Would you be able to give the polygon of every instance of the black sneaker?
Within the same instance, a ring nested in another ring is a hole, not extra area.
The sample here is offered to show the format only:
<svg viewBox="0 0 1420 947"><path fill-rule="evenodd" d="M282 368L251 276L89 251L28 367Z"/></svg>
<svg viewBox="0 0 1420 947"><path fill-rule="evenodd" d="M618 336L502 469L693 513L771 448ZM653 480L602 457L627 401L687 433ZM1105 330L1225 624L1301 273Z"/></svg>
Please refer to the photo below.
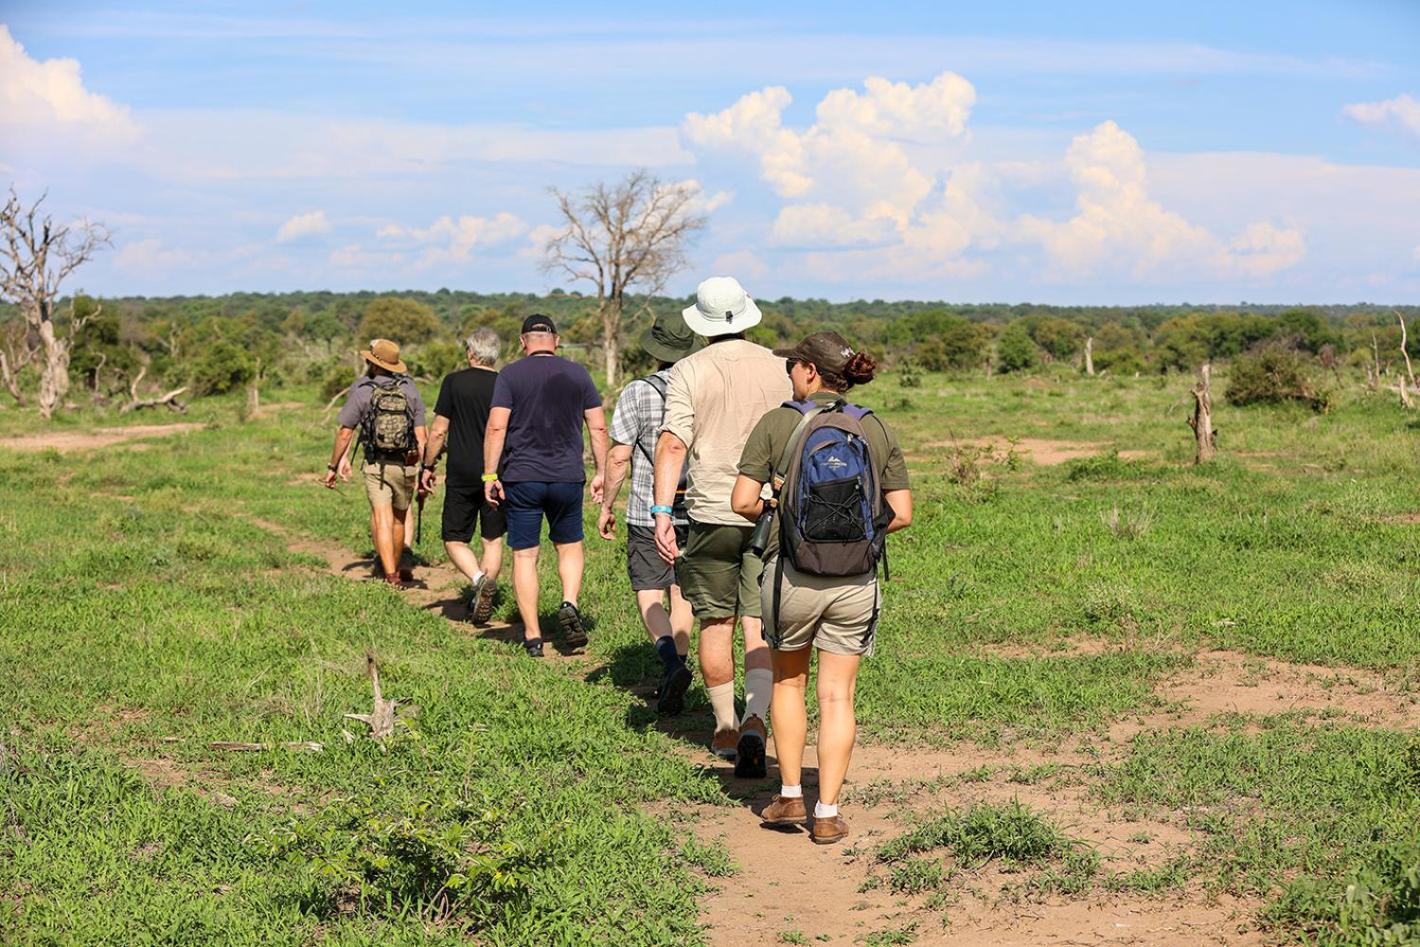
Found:
<svg viewBox="0 0 1420 947"><path fill-rule="evenodd" d="M569 648L575 648L583 646L587 643L588 638L583 619L576 605L569 602L563 601L558 613L558 620L563 630L564 642Z"/></svg>
<svg viewBox="0 0 1420 947"><path fill-rule="evenodd" d="M737 778L763 779L767 776L766 753L766 731L762 720L756 715L751 715L741 722L734 773Z"/></svg>
<svg viewBox="0 0 1420 947"><path fill-rule="evenodd" d="M492 613L494 593L496 589L496 581L484 573L473 584L470 599L470 621L477 625L487 624Z"/></svg>
<svg viewBox="0 0 1420 947"><path fill-rule="evenodd" d="M680 714L684 708L684 696L692 680L692 673L683 663L667 671L663 677L658 691L656 708L659 715L668 716Z"/></svg>
<svg viewBox="0 0 1420 947"><path fill-rule="evenodd" d="M543 657L544 653L544 642L542 638L524 640L521 645L530 657L539 658Z"/></svg>

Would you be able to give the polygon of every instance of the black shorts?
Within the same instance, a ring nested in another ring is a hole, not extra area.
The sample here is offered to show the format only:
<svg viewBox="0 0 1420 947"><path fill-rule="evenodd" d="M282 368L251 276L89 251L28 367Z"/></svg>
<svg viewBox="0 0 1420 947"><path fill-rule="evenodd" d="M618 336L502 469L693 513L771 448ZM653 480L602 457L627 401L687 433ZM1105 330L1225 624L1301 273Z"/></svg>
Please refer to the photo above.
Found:
<svg viewBox="0 0 1420 947"><path fill-rule="evenodd" d="M674 568L663 561L656 547L655 528L628 524L627 553L628 574L633 591L654 590L666 590L676 583ZM675 527L677 544L683 549L688 541L688 526Z"/></svg>
<svg viewBox="0 0 1420 947"><path fill-rule="evenodd" d="M452 481L446 483L442 520L442 539L446 542L469 543L472 538L476 520L480 526L480 535L485 540L499 539L508 531L504 510L489 505L485 499L484 486L481 481L472 482Z"/></svg>

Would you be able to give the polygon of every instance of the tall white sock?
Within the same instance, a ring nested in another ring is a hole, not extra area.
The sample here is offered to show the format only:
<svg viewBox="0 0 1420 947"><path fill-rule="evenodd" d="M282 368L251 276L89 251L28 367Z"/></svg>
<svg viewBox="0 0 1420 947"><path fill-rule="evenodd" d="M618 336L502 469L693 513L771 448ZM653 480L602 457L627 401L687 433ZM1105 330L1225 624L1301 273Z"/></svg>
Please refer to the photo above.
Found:
<svg viewBox="0 0 1420 947"><path fill-rule="evenodd" d="M737 724L734 708L734 684L733 680L720 685L708 687L707 691L715 718L717 731L736 728Z"/></svg>
<svg viewBox="0 0 1420 947"><path fill-rule="evenodd" d="M819 801L815 803L814 816L821 819L834 817L838 815L838 804L826 804Z"/></svg>
<svg viewBox="0 0 1420 947"><path fill-rule="evenodd" d="M766 720L773 689L773 672L769 669L752 669L745 672L745 716L758 716L762 721Z"/></svg>

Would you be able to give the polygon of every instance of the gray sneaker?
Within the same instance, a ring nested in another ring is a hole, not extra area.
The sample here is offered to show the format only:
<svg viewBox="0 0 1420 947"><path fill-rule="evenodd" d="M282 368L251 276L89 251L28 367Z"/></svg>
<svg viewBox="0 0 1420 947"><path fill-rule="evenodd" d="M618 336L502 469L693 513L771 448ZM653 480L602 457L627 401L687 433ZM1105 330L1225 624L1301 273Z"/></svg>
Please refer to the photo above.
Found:
<svg viewBox="0 0 1420 947"><path fill-rule="evenodd" d="M482 574L474 581L470 597L470 620L473 624L480 625L488 623L493 607L494 594L496 590L496 581L486 574Z"/></svg>
<svg viewBox="0 0 1420 947"><path fill-rule="evenodd" d="M576 648L584 646L587 642L588 638L582 616L576 605L570 602L564 601L561 606L558 613L558 619L563 631L564 642L568 648Z"/></svg>

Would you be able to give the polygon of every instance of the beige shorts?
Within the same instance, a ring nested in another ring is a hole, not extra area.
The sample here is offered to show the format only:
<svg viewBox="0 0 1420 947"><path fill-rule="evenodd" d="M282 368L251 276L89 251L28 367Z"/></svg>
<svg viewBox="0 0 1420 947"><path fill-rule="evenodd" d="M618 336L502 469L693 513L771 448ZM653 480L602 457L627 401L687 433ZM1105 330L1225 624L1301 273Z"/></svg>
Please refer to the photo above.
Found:
<svg viewBox="0 0 1420 947"><path fill-rule="evenodd" d="M774 650L795 651L813 646L831 654L847 656L872 655L880 600L876 573L871 573L858 577L825 577L800 573L785 562L777 620L774 609L774 586L778 561L772 558L764 567L761 591L765 638Z"/></svg>
<svg viewBox="0 0 1420 947"><path fill-rule="evenodd" d="M397 510L408 510L416 491L418 467L412 464L408 465L395 463L367 463L361 467L368 499L372 507L391 506Z"/></svg>

